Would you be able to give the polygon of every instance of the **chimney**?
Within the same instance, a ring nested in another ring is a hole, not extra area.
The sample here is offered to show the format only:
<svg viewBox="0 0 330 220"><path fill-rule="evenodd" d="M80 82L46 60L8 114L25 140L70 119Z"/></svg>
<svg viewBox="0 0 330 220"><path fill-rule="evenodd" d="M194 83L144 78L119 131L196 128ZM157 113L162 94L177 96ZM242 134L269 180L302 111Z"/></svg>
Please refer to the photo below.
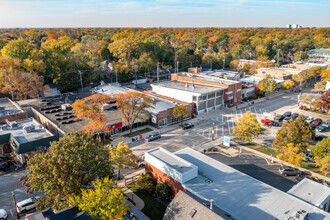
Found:
<svg viewBox="0 0 330 220"><path fill-rule="evenodd" d="M194 89L195 88L194 81L192 81L192 89Z"/></svg>
<svg viewBox="0 0 330 220"><path fill-rule="evenodd" d="M213 204L214 200L210 200L210 209L213 210Z"/></svg>

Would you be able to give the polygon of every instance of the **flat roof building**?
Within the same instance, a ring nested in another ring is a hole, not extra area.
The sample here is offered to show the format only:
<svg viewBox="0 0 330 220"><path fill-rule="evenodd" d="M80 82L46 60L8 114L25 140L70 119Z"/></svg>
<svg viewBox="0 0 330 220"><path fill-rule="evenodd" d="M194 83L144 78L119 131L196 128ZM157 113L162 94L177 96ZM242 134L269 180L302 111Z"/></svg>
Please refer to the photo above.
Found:
<svg viewBox="0 0 330 220"><path fill-rule="evenodd" d="M233 219L255 220L256 219L287 219L307 215L309 219L330 219L330 214L306 202L287 193L281 191L234 169L199 152L187 147L174 153L164 151L159 148L146 152L145 162L146 170L152 174L158 183L165 182L173 189L175 193L180 190L187 191L204 200L212 202L212 204L225 212L227 216ZM189 178L179 178L176 174L179 170L181 164L187 164L190 169ZM158 152L157 156L152 156L153 152ZM169 159L170 158L175 158L175 160Z"/></svg>
<svg viewBox="0 0 330 220"><path fill-rule="evenodd" d="M26 112L15 102L11 100L8 98L0 98L0 123L2 123L6 121L7 120L11 121L16 120L20 120L26 118L27 118Z"/></svg>
<svg viewBox="0 0 330 220"><path fill-rule="evenodd" d="M319 49L313 49L308 51L307 53L309 57L309 60L312 61L313 61L330 62L330 49L326 49L323 48Z"/></svg>
<svg viewBox="0 0 330 220"><path fill-rule="evenodd" d="M13 150L19 157L22 163L26 162L24 154L32 152L38 150L38 149L43 150L47 149L50 145L51 141L57 140L57 137L46 129L40 124L32 118L28 118L30 119L26 119L19 121L6 121L6 124L0 125L0 146L9 145Z"/></svg>
<svg viewBox="0 0 330 220"><path fill-rule="evenodd" d="M260 77L265 77L269 74L272 78L280 80L284 80L291 79L293 74L294 75L298 74L303 71L301 69L287 68L279 67L281 68L263 68L257 69L257 74L255 74L255 76Z"/></svg>
<svg viewBox="0 0 330 220"><path fill-rule="evenodd" d="M323 68L327 68L329 65L329 64L321 62L298 62L294 63L286 65L286 67L291 68L303 70L306 70L314 67L319 66Z"/></svg>

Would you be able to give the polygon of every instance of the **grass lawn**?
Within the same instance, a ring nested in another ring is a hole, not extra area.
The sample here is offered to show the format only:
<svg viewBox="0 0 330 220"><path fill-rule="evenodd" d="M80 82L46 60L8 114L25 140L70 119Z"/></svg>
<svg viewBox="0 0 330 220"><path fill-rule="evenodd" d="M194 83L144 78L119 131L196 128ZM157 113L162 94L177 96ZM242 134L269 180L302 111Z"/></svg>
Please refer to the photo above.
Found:
<svg viewBox="0 0 330 220"><path fill-rule="evenodd" d="M130 189L145 202L145 206L142 210L142 212L148 216L151 220L158 220L163 218L166 208L166 206L158 201L158 200L151 195L145 191L141 189L133 183L129 185L126 186Z"/></svg>
<svg viewBox="0 0 330 220"><path fill-rule="evenodd" d="M146 133L154 130L149 128L145 128L137 131L135 131L130 134L130 133L123 135L125 137L132 137L136 136L140 134Z"/></svg>
<svg viewBox="0 0 330 220"><path fill-rule="evenodd" d="M304 168L316 173L324 175L319 171L319 168L314 166L313 163L310 163L305 161L301 161L300 163L300 167Z"/></svg>
<svg viewBox="0 0 330 220"><path fill-rule="evenodd" d="M277 154L275 150L271 148L264 146L262 145L260 148L260 144L252 143L248 143L242 144L241 142L241 146L242 145L249 148L253 149L266 154L268 155L272 155L272 156L276 157Z"/></svg>

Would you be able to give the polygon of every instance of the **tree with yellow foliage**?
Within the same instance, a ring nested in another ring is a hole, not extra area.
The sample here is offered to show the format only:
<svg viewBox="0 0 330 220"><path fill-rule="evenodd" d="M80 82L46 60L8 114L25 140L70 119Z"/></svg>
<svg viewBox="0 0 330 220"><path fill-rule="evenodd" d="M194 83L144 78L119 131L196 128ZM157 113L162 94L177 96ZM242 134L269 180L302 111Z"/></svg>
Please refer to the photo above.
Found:
<svg viewBox="0 0 330 220"><path fill-rule="evenodd" d="M127 146L129 145L123 142L119 142L121 143L118 143L117 147L111 147L110 145L110 156L112 163L112 164L116 165L118 169L117 177L119 180L120 176L120 172L123 168L128 167L136 167L136 165L135 161L138 159L136 155L134 155L132 150Z"/></svg>
<svg viewBox="0 0 330 220"><path fill-rule="evenodd" d="M252 138L254 138L258 136L260 134L261 130L261 126L257 119L255 115L249 111L248 111L243 115L244 116L237 121L239 122L236 122L236 127L233 127L233 132L236 136L238 138L243 141L252 141Z"/></svg>
<svg viewBox="0 0 330 220"><path fill-rule="evenodd" d="M180 118L181 123L182 125L182 120L184 116L190 114L190 112L185 106L181 105L175 105L174 109L173 110L173 116L176 118Z"/></svg>
<svg viewBox="0 0 330 220"><path fill-rule="evenodd" d="M125 205L126 201L126 197L121 190L114 185L117 184L107 177L103 179L97 179L92 182L92 187L88 189L82 189L82 192L80 196L73 196L68 198L68 204L72 206L77 206L81 210L86 211L93 219L106 220L111 219L116 220L123 219L123 217L131 207Z"/></svg>
<svg viewBox="0 0 330 220"><path fill-rule="evenodd" d="M316 166L318 166L320 170L320 172L321 172L325 175L326 175L330 174L330 156L326 156L322 158L318 157L315 158Z"/></svg>
<svg viewBox="0 0 330 220"><path fill-rule="evenodd" d="M117 106L121 113L123 117L123 120L129 125L130 129L130 133L132 133L132 127L136 120L139 119L143 122L146 118L147 110L149 108L153 108L154 103L155 103L153 99L140 92L132 91L131 92L115 94L113 98L116 100Z"/></svg>
<svg viewBox="0 0 330 220"><path fill-rule="evenodd" d="M104 115L103 110L103 104L110 102L112 100L110 96L105 95L97 93L83 99L77 100L73 103L72 107L73 107L72 111L76 114L79 119L85 119L89 121L89 122L86 126L82 127L82 131L92 134L97 132L101 132L105 130L106 126L107 120Z"/></svg>
<svg viewBox="0 0 330 220"><path fill-rule="evenodd" d="M293 143L289 143L288 145L282 148L282 152L281 153L277 155L277 158L289 163L296 165L294 166L299 166L301 161L303 157L303 153L301 152L300 151L299 147L295 147Z"/></svg>
<svg viewBox="0 0 330 220"><path fill-rule="evenodd" d="M287 89L291 89L295 84L292 80L285 80L283 83L283 88L289 90Z"/></svg>

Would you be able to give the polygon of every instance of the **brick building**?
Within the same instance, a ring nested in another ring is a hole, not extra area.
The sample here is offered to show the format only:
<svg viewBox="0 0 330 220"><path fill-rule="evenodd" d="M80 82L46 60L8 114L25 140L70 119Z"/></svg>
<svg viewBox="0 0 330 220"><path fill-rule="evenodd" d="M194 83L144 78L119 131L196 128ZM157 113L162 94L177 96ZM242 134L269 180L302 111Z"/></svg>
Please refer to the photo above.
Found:
<svg viewBox="0 0 330 220"><path fill-rule="evenodd" d="M10 121L21 120L27 118L27 115L25 111L15 102L7 98L0 98L0 123L4 123L6 120Z"/></svg>

